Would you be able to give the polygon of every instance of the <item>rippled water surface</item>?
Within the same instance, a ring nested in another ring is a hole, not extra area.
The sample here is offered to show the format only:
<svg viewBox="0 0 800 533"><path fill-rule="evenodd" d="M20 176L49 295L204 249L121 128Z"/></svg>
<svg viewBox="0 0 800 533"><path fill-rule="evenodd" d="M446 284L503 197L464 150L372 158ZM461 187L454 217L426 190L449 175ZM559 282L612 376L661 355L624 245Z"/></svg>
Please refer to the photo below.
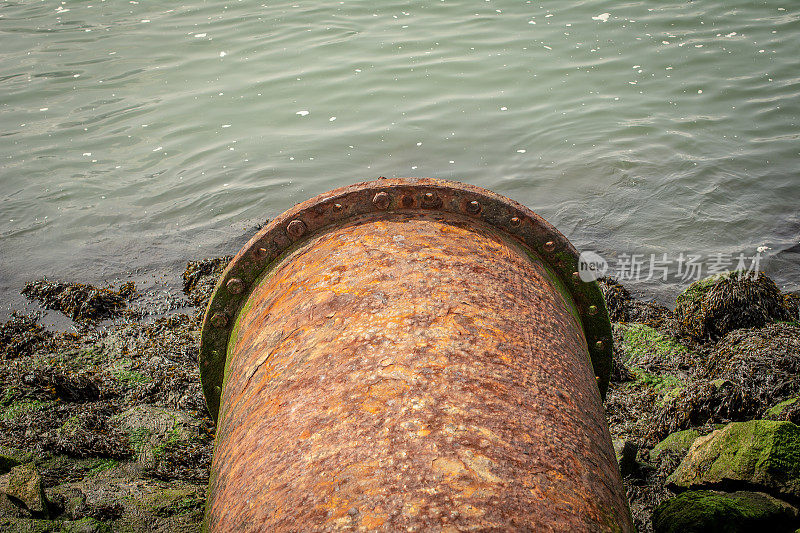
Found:
<svg viewBox="0 0 800 533"><path fill-rule="evenodd" d="M617 259L623 253L751 254L765 246L763 266L786 289L798 289L800 266L800 150L798 125L800 82L800 5L791 1L559 2L435 0L404 2L363 0L335 2L45 0L0 2L0 286L6 311L24 281L43 276L95 282L129 276L144 279L158 272L178 273L186 260L236 251L260 222L319 192L376 176L430 176L471 182L512 197L543 215L580 247ZM638 283L639 288L665 301L686 284L672 279Z"/></svg>

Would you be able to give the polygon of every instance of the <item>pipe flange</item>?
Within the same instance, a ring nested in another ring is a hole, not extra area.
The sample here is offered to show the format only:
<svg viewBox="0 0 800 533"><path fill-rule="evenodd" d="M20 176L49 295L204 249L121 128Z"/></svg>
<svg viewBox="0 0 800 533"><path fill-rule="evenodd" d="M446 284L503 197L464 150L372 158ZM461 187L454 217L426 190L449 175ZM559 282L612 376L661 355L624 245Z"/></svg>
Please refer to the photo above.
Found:
<svg viewBox="0 0 800 533"><path fill-rule="evenodd" d="M609 382L612 348L611 326L602 293L596 281L584 282L579 275L579 254L569 241L554 227L530 209L508 198L476 186L450 181L427 178L394 178L364 182L340 188L317 196L295 206L271 221L246 244L228 265L220 277L212 294L203 319L199 359L202 384L209 412L217 420L229 340L236 317L249 296L253 286L262 275L276 265L285 253L313 235L357 217L383 211L406 210L436 211L467 216L495 228L537 254L570 295L580 318L600 393L604 397Z"/></svg>

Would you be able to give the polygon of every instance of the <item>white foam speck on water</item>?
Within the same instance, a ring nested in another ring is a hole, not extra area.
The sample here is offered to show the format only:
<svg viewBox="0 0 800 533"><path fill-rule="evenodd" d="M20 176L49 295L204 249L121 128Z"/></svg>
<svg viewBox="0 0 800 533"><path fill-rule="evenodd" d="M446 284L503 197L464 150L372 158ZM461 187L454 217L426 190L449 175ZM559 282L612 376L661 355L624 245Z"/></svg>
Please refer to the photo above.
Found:
<svg viewBox="0 0 800 533"><path fill-rule="evenodd" d="M731 32L727 34L726 33L726 37L730 37L729 38L737 35L737 32Z"/></svg>
<svg viewBox="0 0 800 533"><path fill-rule="evenodd" d="M219 53L219 57L224 57L228 54L224 51L222 51Z"/></svg>
<svg viewBox="0 0 800 533"><path fill-rule="evenodd" d="M500 110L503 111L507 111L508 108L506 107L501 107Z"/></svg>
<svg viewBox="0 0 800 533"><path fill-rule="evenodd" d="M337 118L336 116L332 116L329 118L329 122L332 122L336 120Z"/></svg>
<svg viewBox="0 0 800 533"><path fill-rule="evenodd" d="M411 166L411 169L414 170L418 168L417 166Z"/></svg>
<svg viewBox="0 0 800 533"><path fill-rule="evenodd" d="M153 152L157 152L163 150L163 147L161 146L158 147L152 150Z"/></svg>
<svg viewBox="0 0 800 533"><path fill-rule="evenodd" d="M40 108L39 111L46 111L50 108L46 107L42 107L44 108Z"/></svg>
<svg viewBox="0 0 800 533"><path fill-rule="evenodd" d="M700 89L696 92L699 94L702 94L703 90L702 92L702 89Z"/></svg>
<svg viewBox="0 0 800 533"><path fill-rule="evenodd" d="M551 50L553 49L549 46L545 45L543 45L544 48L550 50Z"/></svg>
<svg viewBox="0 0 800 533"><path fill-rule="evenodd" d="M454 160L450 160L449 162L450 164L454 164L455 162Z"/></svg>
<svg viewBox="0 0 800 533"><path fill-rule="evenodd" d="M422 142L418 142L417 141L416 146L421 146L422 144Z"/></svg>
<svg viewBox="0 0 800 533"><path fill-rule="evenodd" d="M150 19L142 19L141 22L144 23L149 23L150 21Z"/></svg>
<svg viewBox="0 0 800 533"><path fill-rule="evenodd" d="M220 127L224 128L228 128L231 127L231 124L224 124Z"/></svg>
<svg viewBox="0 0 800 533"><path fill-rule="evenodd" d="M532 21L528 21L528 24L535 25L536 23L535 21L531 20Z"/></svg>
<svg viewBox="0 0 800 533"><path fill-rule="evenodd" d="M196 38L203 38L207 36L207 33L198 33L193 36Z"/></svg>
<svg viewBox="0 0 800 533"><path fill-rule="evenodd" d="M519 149L515 151L518 153L526 153L526 150L524 149Z"/></svg>
<svg viewBox="0 0 800 533"><path fill-rule="evenodd" d="M81 155L86 156L90 156L92 155L91 152L85 152Z"/></svg>
<svg viewBox="0 0 800 533"><path fill-rule="evenodd" d="M305 110L302 110L298 111L294 114L301 116L307 116L309 113L309 111Z"/></svg>
<svg viewBox="0 0 800 533"><path fill-rule="evenodd" d="M603 13L596 16L592 16L592 20L597 20L603 22L607 22L612 14L608 13Z"/></svg>

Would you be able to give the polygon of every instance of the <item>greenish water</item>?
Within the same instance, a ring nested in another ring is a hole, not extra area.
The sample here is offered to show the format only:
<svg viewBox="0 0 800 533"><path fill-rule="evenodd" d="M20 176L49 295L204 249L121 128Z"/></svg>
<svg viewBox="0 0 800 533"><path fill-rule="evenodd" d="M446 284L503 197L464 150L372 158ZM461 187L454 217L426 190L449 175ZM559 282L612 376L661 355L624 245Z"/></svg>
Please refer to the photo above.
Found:
<svg viewBox="0 0 800 533"><path fill-rule="evenodd" d="M580 247L614 258L626 253L752 254L766 246L761 265L786 289L797 290L800 270L800 178L799 174L800 6L790 1L538 2L499 0L291 2L57 1L3 1L0 6L0 287L6 312L24 281L43 276L73 280L151 279L158 272L177 273L186 260L236 251L256 225L316 193L377 176L431 176L475 183L511 197L538 211ZM663 300L671 299L685 282L672 278L637 282L637 287Z"/></svg>

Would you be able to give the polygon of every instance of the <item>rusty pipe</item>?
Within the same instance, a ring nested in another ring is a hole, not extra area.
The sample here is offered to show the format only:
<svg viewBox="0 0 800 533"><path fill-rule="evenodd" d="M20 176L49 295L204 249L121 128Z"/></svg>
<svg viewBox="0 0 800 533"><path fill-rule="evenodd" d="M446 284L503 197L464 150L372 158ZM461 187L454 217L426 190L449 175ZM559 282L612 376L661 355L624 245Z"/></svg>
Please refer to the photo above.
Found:
<svg viewBox="0 0 800 533"><path fill-rule="evenodd" d="M601 293L594 282L584 283L577 274L578 253L558 231L524 206L478 187L433 179L382 179L335 190L302 203L272 221L243 248L222 274L205 314L201 341L201 371L208 407L218 422L204 527L210 531L633 531L630 515L602 406L610 366L610 325Z"/></svg>

